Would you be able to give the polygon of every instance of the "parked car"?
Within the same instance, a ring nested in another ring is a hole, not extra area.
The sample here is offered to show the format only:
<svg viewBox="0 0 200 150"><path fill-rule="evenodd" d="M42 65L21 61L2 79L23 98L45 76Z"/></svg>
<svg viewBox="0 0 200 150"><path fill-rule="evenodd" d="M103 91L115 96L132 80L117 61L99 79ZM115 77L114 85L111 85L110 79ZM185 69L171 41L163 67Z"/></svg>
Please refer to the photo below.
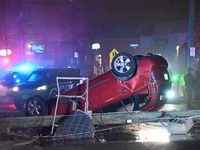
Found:
<svg viewBox="0 0 200 150"><path fill-rule="evenodd" d="M57 76L68 77L79 77L80 75L80 71L79 69L71 68L58 68L54 69L43 69L35 70L31 73L27 77L24 82L21 83L16 85L13 89L13 100L15 105L17 109L23 109L25 103L28 110L27 115L31 114L34 107L35 109L36 107L35 113L43 114L43 113L48 111L48 109L46 101L47 100L53 97L56 97L57 93L57 85L56 78ZM69 80L61 81L59 85L60 90L63 92L77 85L79 83L76 81L69 81ZM39 107L42 106L41 108Z"/></svg>
<svg viewBox="0 0 200 150"><path fill-rule="evenodd" d="M159 110L164 106L167 101L167 93L171 88L171 83L167 69L168 65L167 61L162 57L157 55L149 54L146 56L133 56L128 53L123 52L118 54L113 58L112 63L112 69L96 77L89 80L88 101L89 105L88 109L96 112L102 110L107 107L115 104L121 102L129 102L133 103L133 110L147 111L154 110ZM67 98L63 97L59 99L57 113L57 115L61 115L68 114L72 113L75 109L85 110L85 100L77 98ZM86 82L77 86L65 92L61 93L63 95L84 95L86 88ZM50 103L50 112L36 113L27 109L27 113L32 116L39 115L53 115L55 111L56 102L57 98L53 98L48 100ZM43 105L37 106L41 109L48 107L46 102Z"/></svg>

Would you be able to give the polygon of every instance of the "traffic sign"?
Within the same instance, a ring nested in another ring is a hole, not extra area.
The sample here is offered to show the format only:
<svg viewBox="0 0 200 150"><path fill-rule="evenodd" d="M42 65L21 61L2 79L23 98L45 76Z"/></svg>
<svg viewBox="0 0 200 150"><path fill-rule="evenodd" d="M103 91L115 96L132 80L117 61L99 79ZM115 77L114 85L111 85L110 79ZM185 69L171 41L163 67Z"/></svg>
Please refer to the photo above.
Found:
<svg viewBox="0 0 200 150"><path fill-rule="evenodd" d="M130 44L130 47L138 47L140 45L138 44Z"/></svg>
<svg viewBox="0 0 200 150"><path fill-rule="evenodd" d="M109 54L110 60L112 60L115 56L116 55L119 53L116 49L113 49Z"/></svg>
<svg viewBox="0 0 200 150"><path fill-rule="evenodd" d="M196 57L195 56L195 47L190 47L190 56Z"/></svg>

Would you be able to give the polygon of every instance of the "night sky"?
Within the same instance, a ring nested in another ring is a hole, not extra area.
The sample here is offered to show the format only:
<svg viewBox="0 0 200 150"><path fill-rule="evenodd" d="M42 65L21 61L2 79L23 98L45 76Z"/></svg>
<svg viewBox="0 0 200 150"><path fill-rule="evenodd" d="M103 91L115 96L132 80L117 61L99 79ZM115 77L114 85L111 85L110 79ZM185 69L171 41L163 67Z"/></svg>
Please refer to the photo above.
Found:
<svg viewBox="0 0 200 150"><path fill-rule="evenodd" d="M39 40L46 40L49 42L72 38L80 37L85 38L86 35L91 37L104 38L110 37L115 38L128 38L134 36L129 33L134 33L135 28L139 26L148 25L163 22L176 20L188 18L189 14L189 0L22 0L18 1L14 0L0 0L1 8L2 14L1 20L4 20L5 24L2 24L2 32L6 32L4 29L6 25L7 34L13 34L18 31L17 26L21 26L24 33L28 36L30 40L38 39ZM196 9L195 16L200 17L200 1L196 0ZM70 35L69 31L73 33L73 35ZM67 35L63 37L62 33ZM40 36L33 37L37 34Z"/></svg>
<svg viewBox="0 0 200 150"><path fill-rule="evenodd" d="M19 55L20 59L25 51L30 49L24 46L28 44L39 43L46 44L46 53L51 57L53 52L61 49L58 44L67 43L73 44L73 49L89 51L90 52L91 43L107 38L134 38L145 30L139 30L144 26L149 27L153 24L182 19L187 19L189 16L189 0L18 0L20 1L12 0L0 0L1 9L0 18L1 19L0 26L0 49L7 48L13 50L13 55ZM196 0L196 7L195 17L200 17L200 1Z"/></svg>
<svg viewBox="0 0 200 150"><path fill-rule="evenodd" d="M73 4L76 9L80 11L87 16L94 19L94 23L93 21L90 26L94 26L95 24L101 28L109 28L109 31L111 31L111 35L106 36L114 36L113 30L116 34L116 30L121 30L127 32L133 28L138 26L163 22L176 20L188 18L189 14L189 0L105 0L101 1L97 0L84 0L76 1L78 0L73 0ZM200 7L200 1L196 1L196 11L195 15L197 18L200 14L199 5ZM116 36L120 36L117 33Z"/></svg>
<svg viewBox="0 0 200 150"><path fill-rule="evenodd" d="M131 38L135 36L135 32L136 28L140 26L149 25L162 22L171 21L182 19L185 19L189 17L189 0L100 0L71 0L75 11L79 14L85 17L85 24L87 35L91 32L90 36L99 38ZM196 1L195 17L200 17L200 1Z"/></svg>

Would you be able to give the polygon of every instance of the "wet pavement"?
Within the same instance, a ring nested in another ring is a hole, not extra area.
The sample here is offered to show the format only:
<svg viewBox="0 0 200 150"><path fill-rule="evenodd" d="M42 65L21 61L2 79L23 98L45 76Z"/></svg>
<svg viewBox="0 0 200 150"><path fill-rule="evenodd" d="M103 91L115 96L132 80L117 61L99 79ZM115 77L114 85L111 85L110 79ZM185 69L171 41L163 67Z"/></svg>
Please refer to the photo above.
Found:
<svg viewBox="0 0 200 150"><path fill-rule="evenodd" d="M15 150L27 149L32 150L30 149L47 150L45 149L52 150L57 149L62 150L66 149L73 150L109 150L130 150L134 149L145 150L177 150L181 150L185 149L187 150L200 149L200 123L195 121L195 124L188 132L179 134L170 134L167 129L159 122L146 122L142 123L116 126L109 126L105 128L96 128L95 138L76 140L54 141L49 136L47 137L43 136L35 139L24 139L21 141L0 141L0 149ZM0 104L0 114L8 117L12 117L25 116L25 111L16 110L12 102L5 104ZM169 101L160 111L188 110L184 101L180 99L179 100ZM193 104L194 109L200 109L200 101L196 100Z"/></svg>

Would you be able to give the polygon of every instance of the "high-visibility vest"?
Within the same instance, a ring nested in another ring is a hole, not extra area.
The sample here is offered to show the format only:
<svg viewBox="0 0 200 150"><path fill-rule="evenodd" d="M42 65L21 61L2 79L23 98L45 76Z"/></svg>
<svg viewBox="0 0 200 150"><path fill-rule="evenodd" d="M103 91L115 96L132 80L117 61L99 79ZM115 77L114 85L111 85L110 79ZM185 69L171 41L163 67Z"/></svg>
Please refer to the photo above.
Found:
<svg viewBox="0 0 200 150"><path fill-rule="evenodd" d="M184 77L185 73L180 76L179 85L181 86L185 86L185 84Z"/></svg>

